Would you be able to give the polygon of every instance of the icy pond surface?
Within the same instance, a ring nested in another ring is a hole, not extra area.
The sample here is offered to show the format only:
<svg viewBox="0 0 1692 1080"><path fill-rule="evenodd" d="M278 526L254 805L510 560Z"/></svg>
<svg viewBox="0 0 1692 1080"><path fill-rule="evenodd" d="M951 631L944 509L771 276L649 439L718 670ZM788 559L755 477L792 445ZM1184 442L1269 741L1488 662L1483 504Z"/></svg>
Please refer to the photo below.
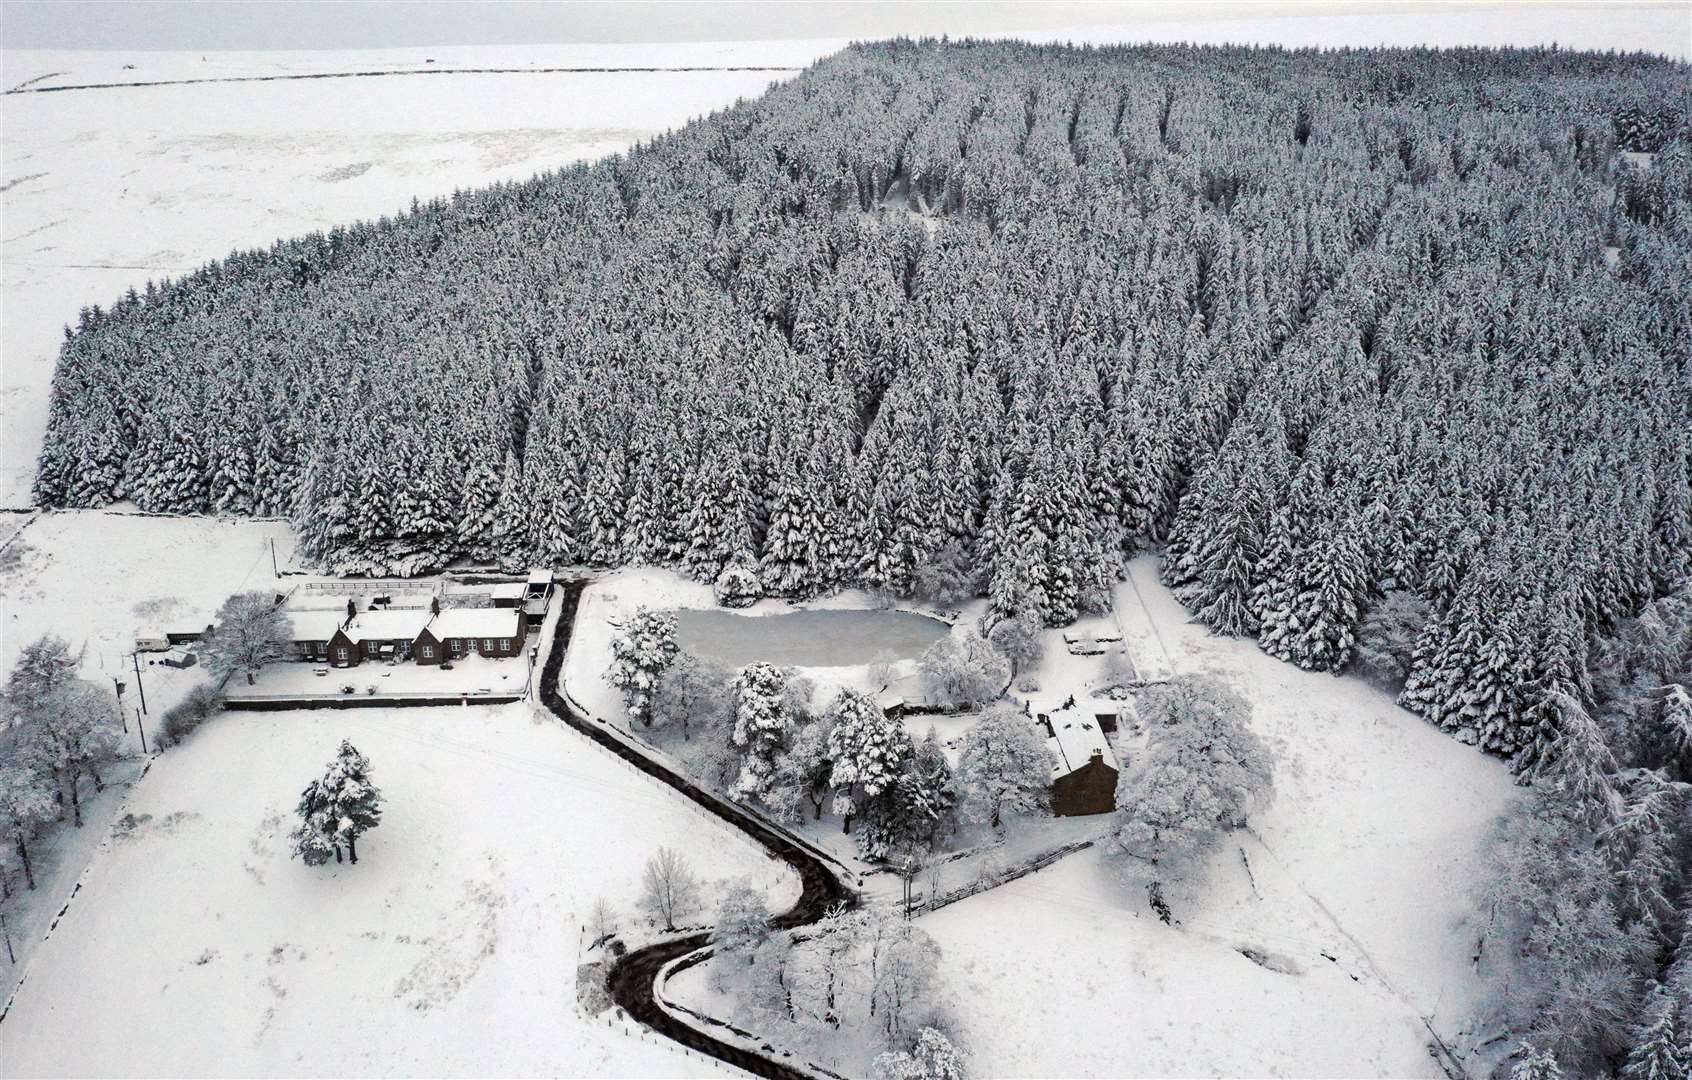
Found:
<svg viewBox="0 0 1692 1080"><path fill-rule="evenodd" d="M918 656L933 642L949 633L949 626L941 621L907 612L891 611L835 610L798 611L757 617L712 609L681 609L674 611L677 642L682 650L735 669L758 661L812 667L864 665L882 657L896 660Z"/></svg>

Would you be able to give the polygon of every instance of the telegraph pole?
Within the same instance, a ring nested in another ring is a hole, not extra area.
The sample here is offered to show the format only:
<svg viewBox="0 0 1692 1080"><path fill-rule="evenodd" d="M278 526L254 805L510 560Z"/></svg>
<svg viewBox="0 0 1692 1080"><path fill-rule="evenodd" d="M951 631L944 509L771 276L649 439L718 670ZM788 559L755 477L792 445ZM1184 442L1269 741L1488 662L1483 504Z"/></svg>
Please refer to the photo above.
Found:
<svg viewBox="0 0 1692 1080"><path fill-rule="evenodd" d="M17 963L11 940L6 922L4 909L0 909L0 936L4 937L9 960L12 965Z"/></svg>
<svg viewBox="0 0 1692 1080"><path fill-rule="evenodd" d="M124 733L128 734L127 719L123 703L123 696L125 685L117 676L113 674L112 679L117 700L118 712Z"/></svg>
<svg viewBox="0 0 1692 1080"><path fill-rule="evenodd" d="M138 652L132 651L131 656L136 678L138 693L140 697L141 707L141 712L148 712L145 700L144 688L138 662Z"/></svg>
<svg viewBox="0 0 1692 1080"><path fill-rule="evenodd" d="M140 740L143 757L147 752L146 743L141 711L138 709L136 713L137 718L138 734Z"/></svg>

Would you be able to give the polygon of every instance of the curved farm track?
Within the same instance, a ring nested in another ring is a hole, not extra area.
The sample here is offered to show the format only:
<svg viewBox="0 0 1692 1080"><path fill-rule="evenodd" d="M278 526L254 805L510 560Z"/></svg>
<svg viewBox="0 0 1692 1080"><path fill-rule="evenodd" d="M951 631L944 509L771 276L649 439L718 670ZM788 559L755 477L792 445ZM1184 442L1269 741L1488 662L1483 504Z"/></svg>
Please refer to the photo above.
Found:
<svg viewBox="0 0 1692 1080"><path fill-rule="evenodd" d="M777 928L790 929L816 923L834 904L856 905L857 899L825 861L802 843L737 806L711 794L678 773L638 753L570 706L559 689L560 676L583 586L581 582L563 584L563 608L540 681L541 701L563 722L604 749L665 784L746 835L793 868L801 879L801 895L795 906L772 920ZM770 1080L810 1080L812 1073L719 1039L670 1015L656 1001L656 980L664 966L708 944L709 932L703 931L665 941L626 953L609 973L608 988L611 999L634 1019L677 1043Z"/></svg>

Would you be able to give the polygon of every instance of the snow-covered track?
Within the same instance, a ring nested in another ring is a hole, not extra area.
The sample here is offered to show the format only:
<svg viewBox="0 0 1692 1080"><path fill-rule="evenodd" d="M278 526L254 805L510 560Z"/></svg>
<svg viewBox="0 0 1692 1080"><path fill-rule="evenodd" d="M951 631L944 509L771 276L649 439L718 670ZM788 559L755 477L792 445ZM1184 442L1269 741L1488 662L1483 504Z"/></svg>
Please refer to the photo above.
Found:
<svg viewBox="0 0 1692 1080"><path fill-rule="evenodd" d="M775 927L788 930L817 922L835 905L857 906L858 898L811 846L742 808L707 791L679 773L650 758L570 705L560 690L560 677L583 587L582 581L562 585L562 606L551 649L541 675L541 702L568 726L641 771L663 783L754 840L773 856L791 865L801 880L801 895L793 907L772 920ZM659 942L628 953L617 961L607 977L610 998L634 1019L673 1041L754 1074L774 1080L816 1080L810 1070L714 1037L661 1006L656 986L667 965L709 945L709 931L702 931Z"/></svg>

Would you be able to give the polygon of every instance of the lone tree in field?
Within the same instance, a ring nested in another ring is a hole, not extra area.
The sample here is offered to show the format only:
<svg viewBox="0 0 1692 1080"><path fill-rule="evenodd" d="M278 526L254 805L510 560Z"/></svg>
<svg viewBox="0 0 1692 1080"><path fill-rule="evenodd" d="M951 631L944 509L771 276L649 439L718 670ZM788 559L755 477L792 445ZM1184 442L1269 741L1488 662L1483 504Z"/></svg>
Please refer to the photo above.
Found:
<svg viewBox="0 0 1692 1080"><path fill-rule="evenodd" d="M4 830L4 838L12 843L18 855L29 890L37 888L26 842L34 830L53 816L53 801L41 776L31 770L15 766L0 767L0 830Z"/></svg>
<svg viewBox="0 0 1692 1080"><path fill-rule="evenodd" d="M681 854L669 847L661 847L645 866L642 879L643 893L641 900L642 906L669 931L674 931L677 920L694 912L700 905L700 890L699 883Z"/></svg>
<svg viewBox="0 0 1692 1080"><path fill-rule="evenodd" d="M259 590L231 595L217 612L213 631L202 643L209 668L220 678L236 672L244 673L249 686L262 667L283 657L293 636L293 627L287 615L276 603L274 595Z"/></svg>
<svg viewBox="0 0 1692 1080"><path fill-rule="evenodd" d="M332 856L337 863L341 862L343 845L350 863L357 864L356 842L358 837L379 824L381 816L381 793L371 781L369 760L344 739L335 759L330 762L322 778L314 781L304 790L297 808L302 824L293 832L294 853L310 865L322 865Z"/></svg>
<svg viewBox="0 0 1692 1080"><path fill-rule="evenodd" d="M622 634L611 641L614 659L607 676L610 683L622 691L628 716L648 727L652 722L654 698L664 674L677 655L674 617L642 607L631 617Z"/></svg>
<svg viewBox="0 0 1692 1080"><path fill-rule="evenodd" d="M1109 850L1123 858L1131 881L1143 881L1155 906L1161 902L1163 884L1189 875L1229 831L1243 826L1250 812L1265 802L1271 791L1272 770L1267 750L1246 726L1250 707L1236 694L1214 681L1187 677L1144 694L1139 708L1150 730L1149 743L1133 768L1119 778L1116 816Z"/></svg>
<svg viewBox="0 0 1692 1080"><path fill-rule="evenodd" d="M1038 811L1048 806L1053 764L1050 750L1030 719L1007 704L989 710L965 737L955 778L963 793L963 808L966 815L1000 829L1004 813Z"/></svg>

